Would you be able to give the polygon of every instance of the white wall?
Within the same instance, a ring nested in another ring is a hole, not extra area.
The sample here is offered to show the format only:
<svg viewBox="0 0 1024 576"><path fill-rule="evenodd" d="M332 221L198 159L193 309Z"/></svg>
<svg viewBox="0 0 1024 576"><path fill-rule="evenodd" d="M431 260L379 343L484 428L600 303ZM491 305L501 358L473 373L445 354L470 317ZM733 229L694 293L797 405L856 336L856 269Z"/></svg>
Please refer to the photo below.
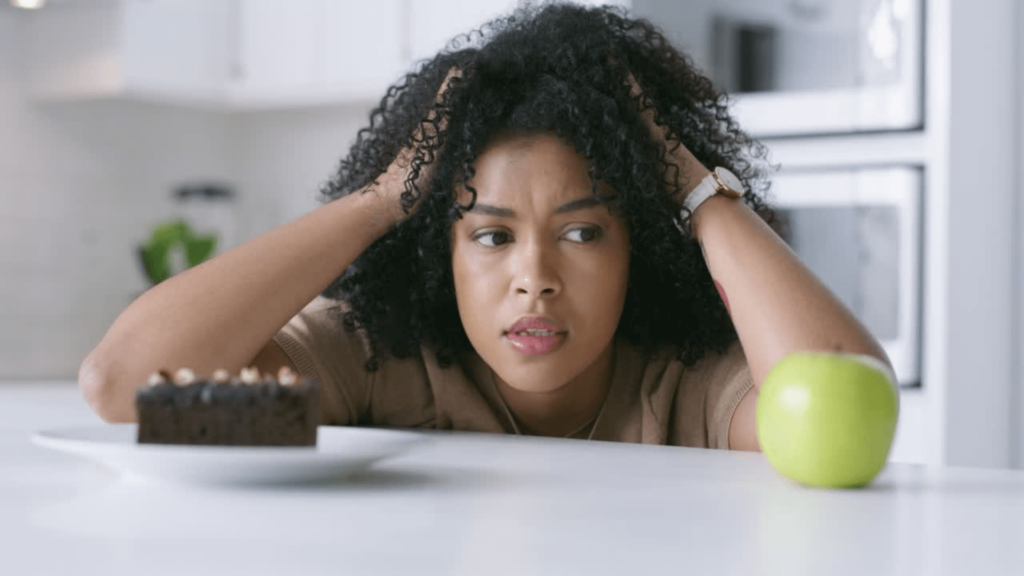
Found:
<svg viewBox="0 0 1024 576"><path fill-rule="evenodd" d="M369 114L364 107L326 107L235 115L124 100L61 102L40 102L27 95L21 37L25 13L0 9L0 175L0 334L0 379L74 379L80 362L126 305L148 285L135 257L135 247L146 239L151 225L177 213L169 192L179 183L212 180L234 184L238 193L237 239L246 240L315 207L319 185L328 178Z"/></svg>
<svg viewBox="0 0 1024 576"><path fill-rule="evenodd" d="M250 201L243 206L244 227L241 237L249 238L307 212L317 206L319 186L328 179L355 139L356 132L368 123L369 108L361 106L326 106L290 110L237 114L231 117L232 169L241 195Z"/></svg>
<svg viewBox="0 0 1024 576"><path fill-rule="evenodd" d="M24 88L21 52L22 12L0 10L0 155L0 379L70 378L76 374L78 363L127 303L146 286L134 254L134 246L145 239L149 226L173 210L169 194L174 183L195 179L229 179L230 121L222 115L136 103L106 102L43 104L29 99Z"/></svg>
<svg viewBox="0 0 1024 576"><path fill-rule="evenodd" d="M1011 354L1014 358L1013 371L1013 384L1011 388L1011 439L1012 463L1015 468L1024 469L1024 225L1024 196L1019 191L1014 194L1015 205L1014 214L1016 218L1014 228L1015 232L1012 239L1014 272L1012 290L1015 297L1012 315L1014 326ZM1015 147L1017 188L1024 180L1024 163L1020 159L1024 153L1024 111L1021 107L1021 98L1024 94L1024 37L1018 34L1015 37L1013 70L1016 74L1015 91L1017 105L1015 122L1016 134ZM1014 20L1017 24L1017 31L1024 25L1024 8L1018 2Z"/></svg>
<svg viewBox="0 0 1024 576"><path fill-rule="evenodd" d="M1015 197L1019 195L1017 176L1017 121L1020 105L1014 75L1017 2L1010 0L980 0L970 3L946 0L928 3L933 24L929 30L947 42L930 44L929 56L945 67L931 66L929 130L933 135L934 177L930 183L931 201L946 208L931 221L945 232L942 242L929 245L944 261L926 296L926 307L940 305L946 310L945 318L934 325L930 360L926 358L926 375L933 365L935 377L946 380L936 396L939 418L934 432L941 437L942 463L1000 467L1011 463L1012 405L1015 355L1012 345L1014 333L1012 310L1020 295L1014 293L1013 242Z"/></svg>

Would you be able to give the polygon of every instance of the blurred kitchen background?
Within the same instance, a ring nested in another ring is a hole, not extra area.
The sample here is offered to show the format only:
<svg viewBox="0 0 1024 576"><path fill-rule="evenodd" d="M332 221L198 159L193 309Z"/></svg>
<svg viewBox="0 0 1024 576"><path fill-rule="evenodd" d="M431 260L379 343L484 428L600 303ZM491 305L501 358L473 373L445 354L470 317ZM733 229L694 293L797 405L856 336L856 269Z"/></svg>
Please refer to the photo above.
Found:
<svg viewBox="0 0 1024 576"><path fill-rule="evenodd" d="M79 363L126 305L154 281L316 208L317 187L330 175L388 85L457 35L515 7L516 0L90 0L4 0L0 7L0 369L0 381L74 381ZM740 124L768 146L781 168L770 191L789 243L880 338L895 365L902 389L902 415L893 460L1005 467L1024 467L1024 404L1021 288L1024 206L1017 193L1022 172L1021 43L1015 32L1024 22L1024 7L1011 0L621 0L614 2L655 23L718 84L731 92Z"/></svg>

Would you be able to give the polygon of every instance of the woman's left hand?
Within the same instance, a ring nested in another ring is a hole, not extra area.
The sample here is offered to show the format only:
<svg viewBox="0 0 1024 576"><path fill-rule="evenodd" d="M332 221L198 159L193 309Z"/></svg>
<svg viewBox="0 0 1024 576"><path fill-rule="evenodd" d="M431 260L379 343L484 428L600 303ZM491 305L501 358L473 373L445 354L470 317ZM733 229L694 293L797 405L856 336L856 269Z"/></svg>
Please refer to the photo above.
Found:
<svg viewBox="0 0 1024 576"><path fill-rule="evenodd" d="M671 170L665 175L666 179L676 178L675 182L669 181L665 182L673 189L677 184L683 196L676 199L681 205L686 194L696 186L704 178L710 174L710 170L699 161L683 143L676 139L670 139L667 128L657 124L655 120L655 110L653 106L648 106L642 90L634 76L630 74L628 78L631 97L638 101L638 110L649 130L651 137L665 152L667 160L676 164L680 170L678 176Z"/></svg>
<svg viewBox="0 0 1024 576"><path fill-rule="evenodd" d="M694 237L701 245L710 274L726 304L744 351L755 387L740 402L734 413L730 430L730 447L734 449L758 449L755 415L757 399L764 377L776 362L793 352L823 350L869 355L889 365L885 352L870 333L753 210L741 201L717 195L707 200L694 215ZM656 142L664 147L668 159L679 167L678 181L669 185L688 192L711 172L680 142L669 138L667 130L656 123L654 108L646 106L642 89L630 74L631 95L639 100L641 114ZM666 177L677 178L673 170Z"/></svg>

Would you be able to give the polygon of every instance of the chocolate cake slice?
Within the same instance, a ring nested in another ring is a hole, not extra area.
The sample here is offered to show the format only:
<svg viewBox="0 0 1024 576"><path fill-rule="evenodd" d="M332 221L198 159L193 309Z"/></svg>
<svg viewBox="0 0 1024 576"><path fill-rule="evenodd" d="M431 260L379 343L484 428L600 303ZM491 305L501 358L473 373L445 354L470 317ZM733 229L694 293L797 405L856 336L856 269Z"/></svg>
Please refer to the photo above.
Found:
<svg viewBox="0 0 1024 576"><path fill-rule="evenodd" d="M172 379L167 373L154 374L147 385L138 391L135 399L138 416L138 442L158 444L248 446L315 446L319 419L319 382L306 378L299 378L289 369L283 368L276 378L268 373L262 377L256 369L248 368L233 378L225 370L218 370L208 379L196 378L189 369L179 370Z"/></svg>

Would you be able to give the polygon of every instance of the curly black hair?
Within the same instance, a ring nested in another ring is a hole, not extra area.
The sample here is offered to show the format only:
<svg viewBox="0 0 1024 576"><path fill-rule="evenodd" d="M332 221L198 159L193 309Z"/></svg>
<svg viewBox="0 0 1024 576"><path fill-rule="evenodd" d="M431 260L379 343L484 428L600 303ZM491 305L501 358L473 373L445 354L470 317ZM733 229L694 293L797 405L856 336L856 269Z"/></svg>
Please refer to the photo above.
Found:
<svg viewBox="0 0 1024 576"><path fill-rule="evenodd" d="M420 353L422 343L432 344L442 367L452 364L460 352L472 350L457 308L451 260L451 225L469 206L459 205L455 191L460 183L475 199L473 163L485 144L500 132L553 133L588 160L595 196L627 223L631 248L629 288L616 336L650 351L668 348L685 364L691 365L710 351L723 352L738 337L684 216L680 217L678 169L643 121L641 110L653 109L656 123L668 129L669 139L683 143L705 166L725 166L738 175L746 187L744 201L767 219L765 148L743 132L728 112L728 99L649 21L630 18L624 8L589 8L567 3L522 7L450 42L444 50L390 87L330 181L321 190L325 203L363 189L380 177L403 149L415 148L401 201L407 212L426 194L413 215L374 242L322 295L348 303L337 316L344 329L366 331L372 355L365 368L373 371L387 354L403 359ZM608 183L615 192L612 198L597 196L598 180ZM462 71L439 96L444 81L453 68ZM642 96L630 95L630 73L642 89ZM419 173L431 164L432 178L422 183Z"/></svg>

